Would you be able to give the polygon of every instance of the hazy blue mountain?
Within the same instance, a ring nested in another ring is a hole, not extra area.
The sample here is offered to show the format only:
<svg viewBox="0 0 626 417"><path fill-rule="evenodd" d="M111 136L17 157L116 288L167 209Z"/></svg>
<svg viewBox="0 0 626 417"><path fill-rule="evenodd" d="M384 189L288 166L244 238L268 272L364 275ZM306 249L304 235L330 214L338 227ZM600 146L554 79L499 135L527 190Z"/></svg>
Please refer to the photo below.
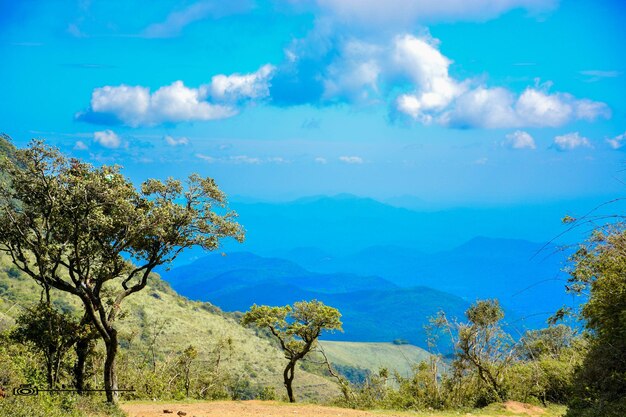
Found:
<svg viewBox="0 0 626 417"><path fill-rule="evenodd" d="M366 341L389 341L399 338L403 338L423 347L425 343L423 327L430 317L442 309L453 315L460 316L468 305L462 298L426 287L401 288L379 277L340 273L327 274L310 272L294 263L283 259L261 257L248 253L232 253L225 256L213 254L186 265L164 273L163 278L170 282L175 290L186 297L210 302L228 311L245 311L253 304L285 305L302 300L318 299L342 311L345 331L328 337L333 340Z"/></svg>
<svg viewBox="0 0 626 417"><path fill-rule="evenodd" d="M320 272L337 271L380 276L402 287L426 286L454 294L470 301L480 298L497 298L519 319L527 317L526 323L531 326L541 325L549 314L563 305L572 303L572 298L566 294L564 286L567 275L560 270L565 266L568 252L558 250L553 246L516 239L501 239L477 237L451 250L428 254L413 249L394 246L373 246L347 256L334 256L312 251L316 256L307 256L304 250L285 251L280 255L301 264L307 269Z"/></svg>
<svg viewBox="0 0 626 417"><path fill-rule="evenodd" d="M395 284L375 276L360 276L350 273L316 273L308 271L295 263L284 259L262 257L246 252L235 252L227 254L211 254L195 261L190 264L179 267L162 274L176 290L184 295L207 294L222 295L252 286L263 285L269 287L277 285L287 285L296 287L303 290L325 293L349 292L359 290L385 290L398 288Z"/></svg>
<svg viewBox="0 0 626 417"><path fill-rule="evenodd" d="M567 229L560 221L564 215L581 216L607 199L601 197L571 202L523 204L498 207L449 209L436 211L419 211L396 207L371 199L342 194L334 197L321 196L309 197L288 202L278 203L234 201L231 205L239 214L239 220L247 230L246 242L242 246L228 245L227 250L243 250L266 255L301 247L318 248L335 255L345 255L374 246L395 246L415 249L428 253L432 253L453 248L477 236L547 242ZM585 234L573 231L560 238L558 243L569 243L579 241ZM616 207L606 207L605 211L609 212Z"/></svg>

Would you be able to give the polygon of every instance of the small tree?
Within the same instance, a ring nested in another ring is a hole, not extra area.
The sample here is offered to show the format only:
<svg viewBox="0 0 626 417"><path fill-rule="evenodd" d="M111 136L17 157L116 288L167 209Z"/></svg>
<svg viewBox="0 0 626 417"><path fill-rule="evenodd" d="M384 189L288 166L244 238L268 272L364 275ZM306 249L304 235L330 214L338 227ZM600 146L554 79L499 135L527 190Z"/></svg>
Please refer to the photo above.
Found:
<svg viewBox="0 0 626 417"><path fill-rule="evenodd" d="M15 327L11 333L11 338L19 342L32 347L45 358L47 383L49 388L54 388L58 381L61 365L65 356L77 340L81 337L84 330L83 326L68 313L60 313L49 304L42 301L33 308L18 316Z"/></svg>
<svg viewBox="0 0 626 417"><path fill-rule="evenodd" d="M249 311L242 318L242 325L253 325L260 328L268 329L277 339L288 361L283 373L284 382L290 402L295 402L292 386L295 368L299 360L304 358L315 346L322 331L327 330L342 330L341 315L339 311L316 300L308 302L304 301L294 303L292 307L288 305L281 307L261 306L253 305Z"/></svg>
<svg viewBox="0 0 626 417"><path fill-rule="evenodd" d="M443 312L432 321L432 328L442 328L447 331L454 345L454 357L453 368L456 380L460 381L463 373L470 372L477 376L480 383L491 395L492 399L499 401L506 400L505 374L514 358L515 351L511 337L501 329L501 322L504 316L498 300L480 300L470 306L465 313L468 321L464 323L450 322Z"/></svg>
<svg viewBox="0 0 626 417"><path fill-rule="evenodd" d="M67 158L56 149L45 145L42 141L33 141L27 149L16 150L11 159L0 155L0 243L0 251L7 253L16 266L40 284L73 294L81 300L86 314L105 344L104 383L108 402L117 402L115 363L118 347L118 332L116 321L123 299L146 287L150 275L155 267L172 262L186 247L199 246L207 250L218 249L221 238L230 237L243 241L243 231L234 220L235 214L226 209L226 198L212 179L191 175L185 185L174 179L145 181L139 190L122 175L118 166L94 167L79 160Z"/></svg>

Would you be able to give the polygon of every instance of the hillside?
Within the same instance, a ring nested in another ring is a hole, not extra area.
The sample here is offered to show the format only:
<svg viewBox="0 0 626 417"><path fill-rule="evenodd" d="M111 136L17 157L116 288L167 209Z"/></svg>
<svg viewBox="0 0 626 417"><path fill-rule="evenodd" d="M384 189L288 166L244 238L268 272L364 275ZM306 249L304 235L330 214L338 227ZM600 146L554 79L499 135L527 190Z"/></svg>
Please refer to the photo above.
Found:
<svg viewBox="0 0 626 417"><path fill-rule="evenodd" d="M347 367L364 370L376 374L381 368L385 368L392 372L396 371L401 375L406 377L412 374L412 368L420 362L428 359L429 353L419 347L407 344L379 343L363 343L328 341L323 341L320 344L330 362L338 368Z"/></svg>
<svg viewBox="0 0 626 417"><path fill-rule="evenodd" d="M284 358L281 352L266 339L258 337L254 332L239 325L235 316L223 313L211 304L187 300L174 292L164 281L154 276L147 288L125 300L122 310L126 315L121 321L120 342L122 353L128 360L119 362L121 367L146 360L147 352L146 342L155 326L163 329L158 339L156 350L158 358L166 361L192 344L199 351L198 362L207 361L218 344L230 340L231 349L224 349L221 365L222 373L249 378L253 387L273 386L280 395L283 391L282 374ZM40 287L11 267L7 259L0 258L0 330L6 329L23 308L39 301ZM336 384L322 377L300 370L296 374L294 386L301 398L330 398L338 394ZM53 290L54 303L60 308L71 311L77 307L77 301L63 294Z"/></svg>

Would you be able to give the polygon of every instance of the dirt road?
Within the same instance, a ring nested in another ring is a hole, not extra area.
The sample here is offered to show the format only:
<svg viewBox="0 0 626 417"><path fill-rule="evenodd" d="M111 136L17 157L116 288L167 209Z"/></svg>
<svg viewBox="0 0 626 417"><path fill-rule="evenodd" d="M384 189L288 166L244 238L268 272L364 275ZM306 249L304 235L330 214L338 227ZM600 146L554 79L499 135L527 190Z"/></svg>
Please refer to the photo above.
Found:
<svg viewBox="0 0 626 417"><path fill-rule="evenodd" d="M269 401L225 401L186 403L132 403L122 404L121 408L131 417L176 417L180 416L191 417L304 417L398 417L416 416L443 417L453 415L444 413L423 414L384 412L374 412L322 406L309 404L288 404ZM510 402L506 404L507 417L545 417L544 411L540 408L518 403ZM491 414L487 415L466 413L465 416L482 417L495 417L499 414ZM164 409L172 412L165 414ZM178 414L180 412L187 414Z"/></svg>

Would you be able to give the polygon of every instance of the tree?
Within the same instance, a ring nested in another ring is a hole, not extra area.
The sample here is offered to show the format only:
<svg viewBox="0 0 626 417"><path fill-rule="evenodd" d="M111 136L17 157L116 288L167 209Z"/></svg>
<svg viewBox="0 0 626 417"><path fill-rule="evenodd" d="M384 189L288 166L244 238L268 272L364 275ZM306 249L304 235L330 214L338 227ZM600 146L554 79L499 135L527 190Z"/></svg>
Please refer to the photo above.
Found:
<svg viewBox="0 0 626 417"><path fill-rule="evenodd" d="M589 348L588 353L574 376L573 393L570 398L568 416L626 416L626 230L622 223L597 229L588 241L581 245L571 259L573 264L570 270L571 277L568 287L571 291L587 298L580 311L580 317L584 321Z"/></svg>
<svg viewBox="0 0 626 417"><path fill-rule="evenodd" d="M504 313L501 308L497 300L480 300L471 305L466 312L467 323L450 323L442 312L433 322L434 327L442 327L449 332L455 348L455 358L453 365L455 372L462 373L468 370L476 373L480 382L490 393L493 400L500 401L506 400L505 373L514 358L514 351L511 337L502 330L500 322L504 317Z"/></svg>
<svg viewBox="0 0 626 417"><path fill-rule="evenodd" d="M42 301L32 309L28 309L16 319L16 326L11 333L11 338L21 343L31 346L44 356L46 364L46 372L48 387L53 389L58 382L60 369L64 357L79 338L84 329L77 320L73 319L69 313L60 313L46 302Z"/></svg>
<svg viewBox="0 0 626 417"><path fill-rule="evenodd" d="M196 245L208 250L218 249L222 238L231 237L243 241L243 230L234 220L236 213L227 210L226 198L212 179L191 175L185 185L171 178L164 181L149 179L138 189L122 175L119 166L95 167L76 159L66 157L57 149L46 145L41 141L32 141L28 148L17 150L11 159L0 156L0 169L5 175L0 181L0 251L6 252L16 266L40 284L73 294L81 300L86 314L105 344L104 383L108 402L116 402L118 385L115 370L118 341L117 318L124 298L144 289L154 268L172 261L185 249Z"/></svg>
<svg viewBox="0 0 626 417"><path fill-rule="evenodd" d="M341 315L339 311L316 300L295 302L292 307L288 305L281 307L261 306L253 305L249 311L245 313L242 319L242 325L253 325L260 328L268 329L278 340L288 362L283 373L284 382L290 402L295 402L292 385L296 365L299 360L304 358L315 346L320 335L325 330L342 330Z"/></svg>

